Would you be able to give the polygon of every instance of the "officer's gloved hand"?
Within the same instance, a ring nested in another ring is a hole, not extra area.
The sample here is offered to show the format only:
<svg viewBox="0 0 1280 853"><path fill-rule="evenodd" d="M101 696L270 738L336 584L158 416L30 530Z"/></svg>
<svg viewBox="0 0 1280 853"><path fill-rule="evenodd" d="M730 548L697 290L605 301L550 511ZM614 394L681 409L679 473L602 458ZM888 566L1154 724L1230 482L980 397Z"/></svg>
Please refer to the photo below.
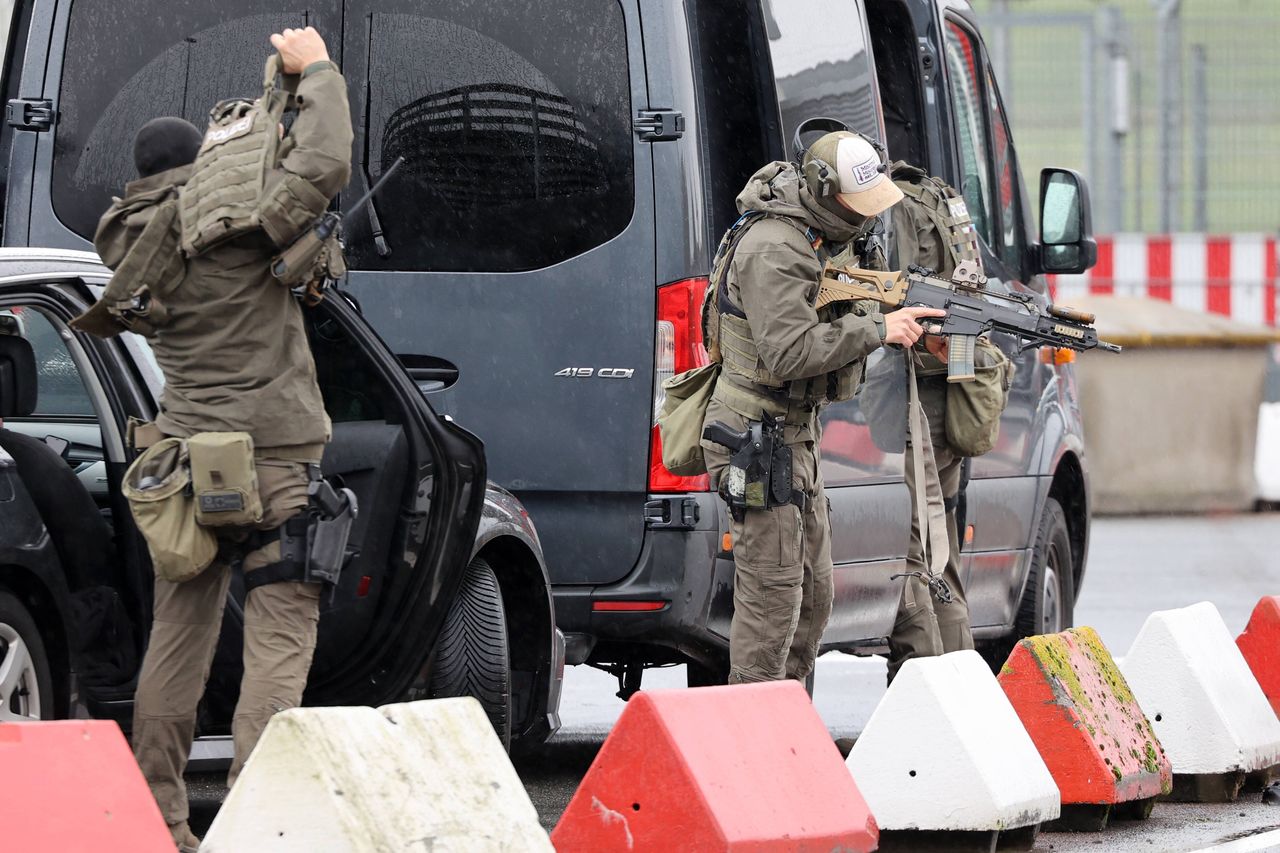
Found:
<svg viewBox="0 0 1280 853"><path fill-rule="evenodd" d="M940 309L919 307L904 307L884 315L885 329L884 343L911 347L926 333L919 321L921 318L946 317L946 312Z"/></svg>

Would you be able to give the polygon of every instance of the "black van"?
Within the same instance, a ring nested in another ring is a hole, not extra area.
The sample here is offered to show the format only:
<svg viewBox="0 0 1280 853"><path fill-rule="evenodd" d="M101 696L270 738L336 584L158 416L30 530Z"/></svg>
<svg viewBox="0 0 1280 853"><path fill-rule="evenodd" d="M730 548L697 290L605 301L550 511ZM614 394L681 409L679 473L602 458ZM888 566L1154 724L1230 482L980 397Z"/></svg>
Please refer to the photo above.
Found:
<svg viewBox="0 0 1280 853"><path fill-rule="evenodd" d="M4 244L83 248L112 191L130 177L126 139L150 116L175 113L197 122L218 98L255 91L267 32L306 22L325 33L348 79L355 128L355 177L341 204L350 205L401 154L407 164L349 231L350 292L437 409L474 429L485 440L490 476L526 505L541 533L570 662L611 666L630 690L646 666L689 661L695 683L723 676L731 605L732 559L722 551L723 509L704 478L676 478L662 468L654 426L662 379L704 359L697 319L711 253L735 214L733 197L758 166L791 155L786 142L804 117L832 116L885 141L891 157L917 163L961 188L980 233L991 286L1046 298L1044 271L1074 272L1091 263L1087 191L1074 173L1058 172L1072 211L1070 247L1049 252L1037 233L1001 102L974 16L961 0L312 0L304 11L281 12L278 0L37 0L21 5L8 66L9 122L0 141L8 151ZM1067 626L1084 569L1090 511L1073 366L1035 351L1019 355L1017 383L996 450L971 465L962 566L977 637L996 653L1015 636ZM856 652L883 650L896 610L910 519L901 455L877 450L855 400L826 411L823 471L833 510L837 601L824 646ZM996 341L1014 355L1015 340Z"/></svg>

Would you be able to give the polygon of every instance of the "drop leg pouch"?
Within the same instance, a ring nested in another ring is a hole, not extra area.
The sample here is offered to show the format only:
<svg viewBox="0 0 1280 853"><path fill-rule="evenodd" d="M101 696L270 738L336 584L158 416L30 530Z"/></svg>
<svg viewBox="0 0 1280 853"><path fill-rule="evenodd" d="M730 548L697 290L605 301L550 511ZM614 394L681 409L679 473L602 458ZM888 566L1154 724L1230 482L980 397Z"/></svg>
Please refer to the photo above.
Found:
<svg viewBox="0 0 1280 853"><path fill-rule="evenodd" d="M166 438L153 445L134 461L125 474L123 489L136 525L146 541L156 576L175 583L190 580L212 564L217 552L217 542L213 532L196 521L187 442L178 438Z"/></svg>
<svg viewBox="0 0 1280 853"><path fill-rule="evenodd" d="M206 432L197 434L187 439L195 504L195 517L198 523L208 527L253 525L261 522L263 515L254 460L254 446L251 436L245 432Z"/></svg>

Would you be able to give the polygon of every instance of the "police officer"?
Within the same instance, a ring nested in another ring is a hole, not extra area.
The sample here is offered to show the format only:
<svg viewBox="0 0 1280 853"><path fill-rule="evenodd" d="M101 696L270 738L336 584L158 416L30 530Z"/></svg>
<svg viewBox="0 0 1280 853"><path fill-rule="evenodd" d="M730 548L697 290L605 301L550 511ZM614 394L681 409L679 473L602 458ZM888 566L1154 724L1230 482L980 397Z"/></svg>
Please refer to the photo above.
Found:
<svg viewBox="0 0 1280 853"><path fill-rule="evenodd" d="M965 595L958 572L959 542L956 511L963 459L948 445L945 426L947 386L947 341L942 337L927 334L909 355L916 359L916 375L920 402L928 423L928 440L936 463L946 515L949 556L943 576L951 598L945 601L928 588L921 520L913 517L906 579L889 644L888 678L891 682L905 661L974 647ZM949 279L958 263L967 259L981 264L976 233L963 199L951 186L920 169L900 161L893 164L891 176L904 197L891 211L894 243L893 267L904 270L912 265L933 269L940 278ZM911 455L918 449L908 440L906 481L914 499L918 487Z"/></svg>
<svg viewBox="0 0 1280 853"><path fill-rule="evenodd" d="M304 582L301 567L282 558L280 530L308 509L308 487L331 433L296 297L271 276L271 261L281 248L277 233L258 227L184 258L172 254L148 267L148 283L163 287L164 320L147 315L148 299L124 296L95 306L98 322L128 328L142 320L166 382L156 422L133 431L139 449L169 436L188 438L200 433L241 431L251 435L262 518L254 527L217 527L219 548L215 562L192 579L179 583L156 578L153 625L134 700L133 751L180 850L194 851L200 842L190 831L183 773L222 621L222 612L234 566L244 571L247 593L244 612L244 675L233 721L235 755L227 783L232 785L272 714L299 705L315 647L321 583ZM284 75L296 75L296 117L260 200L264 220L305 226L349 180L352 134L345 82L319 34L309 26L271 35ZM136 241L138 216L120 216L121 208L139 201L131 192L104 215L96 240L104 258L131 263L130 249L155 249L155 240ZM159 177L158 204L141 218L172 217L192 188L191 169ZM176 244L184 233L178 216L172 230L154 239ZM178 281L161 281L176 256ZM217 185L217 170L206 187Z"/></svg>
<svg viewBox="0 0 1280 853"><path fill-rule="evenodd" d="M724 237L712 274L714 292L708 297L708 347L722 364L703 423L720 424L737 433L766 418L783 418L783 440L791 452L791 500L784 504L732 513L731 532L735 565L734 612L730 632L730 683L806 678L811 671L831 609L833 591L828 508L819 467L819 409L828 402L849 399L855 391L866 355L886 342L912 346L923 333L919 319L944 313L930 309L906 308L884 315L849 303L814 310L823 263L844 244L868 232L875 218L903 195L885 173L876 150L863 137L845 130L824 134L807 149L800 165L775 161L754 174L736 200L742 217ZM724 447L704 438L701 445L709 474L724 496L730 455Z"/></svg>

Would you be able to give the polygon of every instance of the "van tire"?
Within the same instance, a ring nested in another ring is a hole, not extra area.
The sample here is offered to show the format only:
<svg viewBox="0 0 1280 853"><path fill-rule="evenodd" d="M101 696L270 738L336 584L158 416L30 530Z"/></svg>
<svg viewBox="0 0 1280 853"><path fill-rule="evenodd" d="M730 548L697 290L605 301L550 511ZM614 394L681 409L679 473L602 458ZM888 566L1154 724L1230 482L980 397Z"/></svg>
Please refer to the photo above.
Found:
<svg viewBox="0 0 1280 853"><path fill-rule="evenodd" d="M1042 513L1033 551L1030 571L1017 616L1015 641L1024 637L1061 631L1073 625L1074 585L1074 569L1068 526L1060 504L1052 497L1048 497Z"/></svg>
<svg viewBox="0 0 1280 853"><path fill-rule="evenodd" d="M4 669L11 655L23 655L17 680L10 691L0 685L0 722L20 719L15 714L32 719L53 719L55 715L55 702L50 664L38 626L28 610L19 599L7 591L0 589L0 670Z"/></svg>
<svg viewBox="0 0 1280 853"><path fill-rule="evenodd" d="M505 750L511 747L511 674L509 638L502 596L495 573L487 561L477 556L468 566L456 597L450 608L440 634L428 687L429 699L472 696L481 704Z"/></svg>

